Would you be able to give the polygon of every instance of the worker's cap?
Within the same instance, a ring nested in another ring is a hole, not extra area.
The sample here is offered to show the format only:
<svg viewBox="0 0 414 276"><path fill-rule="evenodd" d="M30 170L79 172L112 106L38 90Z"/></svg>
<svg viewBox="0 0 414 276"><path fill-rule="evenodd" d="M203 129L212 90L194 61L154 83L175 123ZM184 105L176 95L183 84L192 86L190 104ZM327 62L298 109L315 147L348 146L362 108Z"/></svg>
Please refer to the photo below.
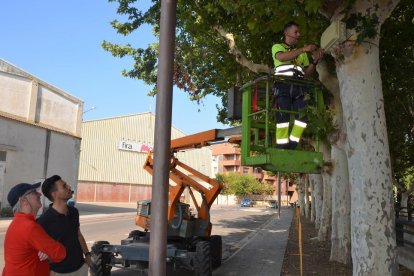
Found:
<svg viewBox="0 0 414 276"><path fill-rule="evenodd" d="M27 191L31 190L35 190L40 187L41 182L33 184L22 183L18 184L12 188L8 194L7 199L11 207L14 207L18 201L20 197L24 195Z"/></svg>

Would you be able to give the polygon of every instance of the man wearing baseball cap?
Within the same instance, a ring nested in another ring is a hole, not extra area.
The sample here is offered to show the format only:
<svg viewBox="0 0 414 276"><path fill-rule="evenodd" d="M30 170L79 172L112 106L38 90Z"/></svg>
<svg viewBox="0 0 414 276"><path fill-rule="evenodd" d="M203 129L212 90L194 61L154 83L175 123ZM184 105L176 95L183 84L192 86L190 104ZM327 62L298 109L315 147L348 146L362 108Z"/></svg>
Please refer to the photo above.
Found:
<svg viewBox="0 0 414 276"><path fill-rule="evenodd" d="M66 251L64 246L51 238L35 220L36 215L38 211L42 206L40 199L40 194L37 190L41 183L30 184L24 183L20 183L13 187L10 191L7 198L9 203L13 210L14 217L7 230L4 243L5 266L3 270L3 276L49 276L49 264L47 256L51 262L61 262L66 256Z"/></svg>

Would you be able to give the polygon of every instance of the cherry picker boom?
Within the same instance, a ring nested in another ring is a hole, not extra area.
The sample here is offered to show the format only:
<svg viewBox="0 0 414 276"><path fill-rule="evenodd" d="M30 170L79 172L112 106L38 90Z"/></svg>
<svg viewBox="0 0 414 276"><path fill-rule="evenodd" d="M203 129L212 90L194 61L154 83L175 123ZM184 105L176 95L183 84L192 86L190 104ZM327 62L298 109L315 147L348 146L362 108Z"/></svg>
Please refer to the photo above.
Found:
<svg viewBox="0 0 414 276"><path fill-rule="evenodd" d="M222 241L221 236L211 235L212 225L210 219L210 208L222 189L222 185L209 177L178 160L176 154L180 151L205 147L210 143L222 140L232 132L228 130L220 130L215 129L176 139L171 141L171 153L169 178L174 183L169 183L168 210L167 251L167 262L175 269L181 268L192 271L199 275L211 275L213 269L221 265L222 249ZM141 229L132 231L127 239L121 241L121 245L112 245L105 241L95 242L92 248L92 265L91 269L92 275L109 275L112 267L122 268L144 272L148 268L150 232L151 228L151 201L144 200L137 203L137 215L134 222ZM190 205L179 201L185 189L189 191L196 213L194 215L190 210ZM153 163L152 152L148 153L143 169L153 175ZM238 127L235 132L241 132Z"/></svg>

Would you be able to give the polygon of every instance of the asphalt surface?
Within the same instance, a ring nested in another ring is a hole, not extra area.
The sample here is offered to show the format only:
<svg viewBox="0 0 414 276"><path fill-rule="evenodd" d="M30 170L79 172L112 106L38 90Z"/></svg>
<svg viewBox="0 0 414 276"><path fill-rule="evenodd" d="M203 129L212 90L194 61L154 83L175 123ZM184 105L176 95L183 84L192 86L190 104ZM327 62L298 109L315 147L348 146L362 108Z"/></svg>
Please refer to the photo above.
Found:
<svg viewBox="0 0 414 276"><path fill-rule="evenodd" d="M247 275L252 275L269 276L280 275L281 271L291 223L294 209L282 207L280 219L277 212L270 216L268 220L241 240L236 245L237 249L229 255L225 256L222 265L213 272L214 276ZM128 215L136 213L136 205L131 203L103 203L99 204L77 203L76 205L80 213L80 217L81 221L88 221L104 217L119 215ZM11 219L3 219L0 219L0 231L7 229Z"/></svg>
<svg viewBox="0 0 414 276"><path fill-rule="evenodd" d="M281 271L291 223L294 209L284 208L282 206L280 219L276 213L259 229L240 242L240 249L223 262L222 266L214 271L212 275L219 276L228 276L232 275L236 276L252 275L269 276L280 275Z"/></svg>

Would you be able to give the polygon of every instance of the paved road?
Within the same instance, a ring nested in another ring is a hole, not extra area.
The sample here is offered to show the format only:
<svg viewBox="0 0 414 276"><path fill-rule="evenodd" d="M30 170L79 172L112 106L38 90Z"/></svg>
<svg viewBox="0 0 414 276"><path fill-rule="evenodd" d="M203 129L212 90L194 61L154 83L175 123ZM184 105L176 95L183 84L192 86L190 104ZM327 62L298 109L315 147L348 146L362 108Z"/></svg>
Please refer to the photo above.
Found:
<svg viewBox="0 0 414 276"><path fill-rule="evenodd" d="M81 230L84 235L89 247L91 247L94 241L101 240L106 240L113 244L119 244L121 239L126 238L131 230L137 229L134 223L134 219L136 212L136 204L108 204L97 204L79 203L76 205L79 210L81 217ZM271 209L257 208L241 208L237 206L218 206L216 205L212 207L211 216L213 227L212 234L223 236L223 258L226 259L243 246L244 241L267 222L271 216L275 214L275 210ZM7 226L4 220L0 225L0 246L2 249L0 255L0 266L2 269L4 260L3 252L4 232ZM112 275L136 275L135 273L127 271L113 271Z"/></svg>

